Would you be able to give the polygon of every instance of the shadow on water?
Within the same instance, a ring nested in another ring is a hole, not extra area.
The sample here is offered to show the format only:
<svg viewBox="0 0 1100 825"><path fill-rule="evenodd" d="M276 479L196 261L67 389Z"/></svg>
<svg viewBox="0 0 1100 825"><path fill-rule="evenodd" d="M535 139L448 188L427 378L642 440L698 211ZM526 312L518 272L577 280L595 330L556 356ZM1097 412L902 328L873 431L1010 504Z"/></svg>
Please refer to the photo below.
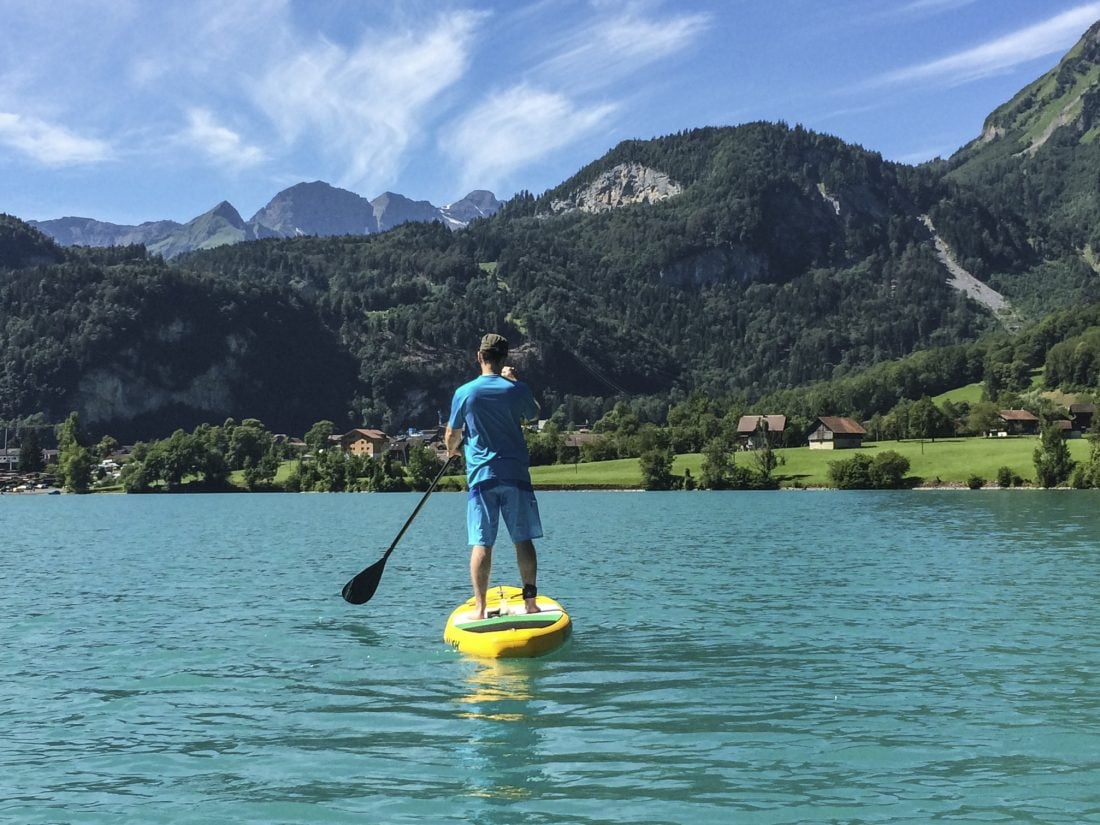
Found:
<svg viewBox="0 0 1100 825"><path fill-rule="evenodd" d="M375 648L382 648L385 643L385 636L362 622L342 621L344 622L318 622L322 630L348 636L357 643L366 647Z"/></svg>

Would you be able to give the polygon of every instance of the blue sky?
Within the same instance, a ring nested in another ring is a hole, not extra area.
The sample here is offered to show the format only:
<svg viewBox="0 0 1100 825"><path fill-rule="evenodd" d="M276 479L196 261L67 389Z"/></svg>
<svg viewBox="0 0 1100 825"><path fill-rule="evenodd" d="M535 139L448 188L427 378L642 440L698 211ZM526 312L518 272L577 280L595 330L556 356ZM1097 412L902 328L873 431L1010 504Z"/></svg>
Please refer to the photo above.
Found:
<svg viewBox="0 0 1100 825"><path fill-rule="evenodd" d="M1100 2L1061 0L543 0L539 1L211 0L0 0L0 212L39 220L75 215L122 223L161 219L188 220L228 199L247 219L280 190L301 181L323 180L372 198L388 190L443 205L476 188L492 189L503 200L523 188L540 194L625 139L654 137L687 128L762 120L800 123L907 163L947 155L979 134L984 116L1057 62L1100 15Z"/></svg>

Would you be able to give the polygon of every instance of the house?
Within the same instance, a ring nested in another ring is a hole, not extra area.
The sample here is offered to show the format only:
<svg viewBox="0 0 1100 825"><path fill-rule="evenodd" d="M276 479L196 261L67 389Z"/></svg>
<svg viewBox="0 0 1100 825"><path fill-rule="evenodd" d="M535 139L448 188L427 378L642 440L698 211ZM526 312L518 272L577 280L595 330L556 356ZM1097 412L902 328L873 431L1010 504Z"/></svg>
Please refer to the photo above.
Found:
<svg viewBox="0 0 1100 825"><path fill-rule="evenodd" d="M1051 422L1052 426L1059 430L1063 439L1070 438L1079 438L1081 432L1074 430L1072 421L1068 419L1058 419Z"/></svg>
<svg viewBox="0 0 1100 825"><path fill-rule="evenodd" d="M857 448L861 447L866 431L860 424L851 418L843 417L824 416L817 419L818 425L810 434L808 440L808 446L812 449L836 449Z"/></svg>
<svg viewBox="0 0 1100 825"><path fill-rule="evenodd" d="M1021 409L998 410L998 415L1001 426L1001 430L996 433L1000 436L1007 435L1036 435L1039 431L1039 419L1031 412Z"/></svg>
<svg viewBox="0 0 1100 825"><path fill-rule="evenodd" d="M339 437L339 443L344 452L356 456L367 456L373 458L380 457L388 448L390 441L389 437L382 431L375 429L356 428Z"/></svg>
<svg viewBox="0 0 1100 825"><path fill-rule="evenodd" d="M785 415L772 414L774 415L744 415L739 418L737 433L737 440L740 447L747 449L755 449L763 445L763 440L765 436L770 446L776 447L782 442L786 428L787 420Z"/></svg>
<svg viewBox="0 0 1100 825"><path fill-rule="evenodd" d="M1072 403L1069 408L1070 418L1073 423L1073 430L1082 433L1091 430L1093 425L1093 420L1096 410L1095 404L1085 403Z"/></svg>
<svg viewBox="0 0 1100 825"><path fill-rule="evenodd" d="M590 444L595 444L602 440L603 436L599 433L594 433L588 430L579 430L562 433L562 443L566 447L580 448Z"/></svg>
<svg viewBox="0 0 1100 825"><path fill-rule="evenodd" d="M20 448L2 448L0 451L0 471L6 471L8 472L15 471L18 467L20 459Z"/></svg>

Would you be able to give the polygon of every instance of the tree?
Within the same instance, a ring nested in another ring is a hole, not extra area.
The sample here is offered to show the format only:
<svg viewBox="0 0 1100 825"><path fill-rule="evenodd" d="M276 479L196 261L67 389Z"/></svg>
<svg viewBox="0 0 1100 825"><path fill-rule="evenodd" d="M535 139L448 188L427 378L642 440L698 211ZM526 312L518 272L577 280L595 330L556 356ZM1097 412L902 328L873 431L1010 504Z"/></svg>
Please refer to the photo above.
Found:
<svg viewBox="0 0 1100 825"><path fill-rule="evenodd" d="M270 486L273 482L280 466L280 459L273 443L271 444L257 462L249 460L243 470L244 481L248 490L253 491Z"/></svg>
<svg viewBox="0 0 1100 825"><path fill-rule="evenodd" d="M107 459L116 451L119 445L118 441L112 436L108 435L104 435L97 444L94 450L94 454L101 459Z"/></svg>
<svg viewBox="0 0 1100 825"><path fill-rule="evenodd" d="M1068 447L1063 437L1062 431L1056 424L1049 424L1043 429L1039 445L1034 449L1033 458L1036 470L1036 481L1042 487L1049 488L1061 485L1069 478L1076 463L1070 458Z"/></svg>
<svg viewBox="0 0 1100 825"><path fill-rule="evenodd" d="M227 440L223 428L200 423L192 433L194 456L194 470L203 476L206 487L217 489L226 487L230 471L226 455Z"/></svg>
<svg viewBox="0 0 1100 825"><path fill-rule="evenodd" d="M435 451L431 447L422 446L412 449L409 454L408 468L412 486L415 490L426 491L441 468L441 464Z"/></svg>
<svg viewBox="0 0 1100 825"><path fill-rule="evenodd" d="M24 473L37 472L44 468L44 459L37 427L27 427L21 431L19 459L19 470Z"/></svg>
<svg viewBox="0 0 1100 825"><path fill-rule="evenodd" d="M80 425L78 412L73 411L58 429L58 475L66 490L78 493L86 493L91 486L93 461L90 453L84 443L84 438Z"/></svg>
<svg viewBox="0 0 1100 825"><path fill-rule="evenodd" d="M309 449L315 457L330 446L330 437L335 431L335 425L332 421L326 420L315 422L306 433L303 439Z"/></svg>
<svg viewBox="0 0 1100 825"><path fill-rule="evenodd" d="M640 458L641 471L644 488L648 490L669 490L674 486L675 478L672 473L673 455L671 449L654 449L643 454Z"/></svg>
<svg viewBox="0 0 1100 825"><path fill-rule="evenodd" d="M1100 432L1093 432L1088 435L1089 449L1089 457L1087 461L1076 469L1073 479L1073 486L1078 489L1095 488L1100 488Z"/></svg>
<svg viewBox="0 0 1100 825"><path fill-rule="evenodd" d="M733 471L735 467L735 457L721 438L712 438L706 445L704 449L699 483L702 488L716 490L729 489L732 484Z"/></svg>
<svg viewBox="0 0 1100 825"><path fill-rule="evenodd" d="M760 416L757 427L757 446L752 452L752 457L755 468L762 484L767 485L771 480L771 474L779 463L779 459L776 455L771 445L767 420L764 416Z"/></svg>
<svg viewBox="0 0 1100 825"><path fill-rule="evenodd" d="M912 437L924 439L929 438L934 442L936 435L942 435L950 429L950 423L947 417L934 403L928 396L924 396L919 400L913 403L908 412L909 433Z"/></svg>
<svg viewBox="0 0 1100 825"><path fill-rule="evenodd" d="M997 405L989 401L980 401L972 407L966 419L966 430L975 434L984 432L988 433L996 429L1000 421Z"/></svg>

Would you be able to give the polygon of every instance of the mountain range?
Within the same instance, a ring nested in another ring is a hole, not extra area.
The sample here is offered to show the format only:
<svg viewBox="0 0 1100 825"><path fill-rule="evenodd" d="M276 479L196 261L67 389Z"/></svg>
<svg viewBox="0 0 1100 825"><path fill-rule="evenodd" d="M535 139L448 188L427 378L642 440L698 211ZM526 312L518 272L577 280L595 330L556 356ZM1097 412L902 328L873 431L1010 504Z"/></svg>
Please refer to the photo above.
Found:
<svg viewBox="0 0 1100 825"><path fill-rule="evenodd" d="M29 223L62 245L99 247L142 244L152 253L171 258L183 253L248 240L283 237L351 235L367 235L388 230L410 221L428 222L437 221L452 229L464 228L473 220L492 216L502 205L490 191L476 190L455 202L439 208L426 201L416 201L389 191L371 200L321 181L299 183L280 192L247 221L226 200L185 224L166 220L145 222L135 226L115 224L84 217L70 217Z"/></svg>
<svg viewBox="0 0 1100 825"><path fill-rule="evenodd" d="M689 129L654 139L625 141L539 197L524 191L500 205L490 193L474 193L449 208L452 221L389 193L369 202L320 182L290 187L246 223L228 203L146 245L96 247L86 235L69 247L15 217L0 217L0 419L40 414L56 422L75 409L89 428L128 441L212 421L257 417L274 430L300 434L317 421L387 429L435 424L454 387L470 376L475 343L489 329L510 338L515 365L536 390L546 415L560 410L565 421L595 420L624 400L641 420L660 421L674 404L691 398L739 397L746 406L781 391L804 394L810 414L870 416L908 400L984 379L999 390L1026 387L1048 349L1072 340L1090 320L1078 311L1100 301L1100 23L1052 69L988 116L982 134L951 157L915 166L885 161L879 153L795 125L760 123ZM825 386L916 353L921 364L897 369L857 404ZM1096 369L1083 368L1076 382L1098 389ZM701 414L699 428L710 438L722 427Z"/></svg>

